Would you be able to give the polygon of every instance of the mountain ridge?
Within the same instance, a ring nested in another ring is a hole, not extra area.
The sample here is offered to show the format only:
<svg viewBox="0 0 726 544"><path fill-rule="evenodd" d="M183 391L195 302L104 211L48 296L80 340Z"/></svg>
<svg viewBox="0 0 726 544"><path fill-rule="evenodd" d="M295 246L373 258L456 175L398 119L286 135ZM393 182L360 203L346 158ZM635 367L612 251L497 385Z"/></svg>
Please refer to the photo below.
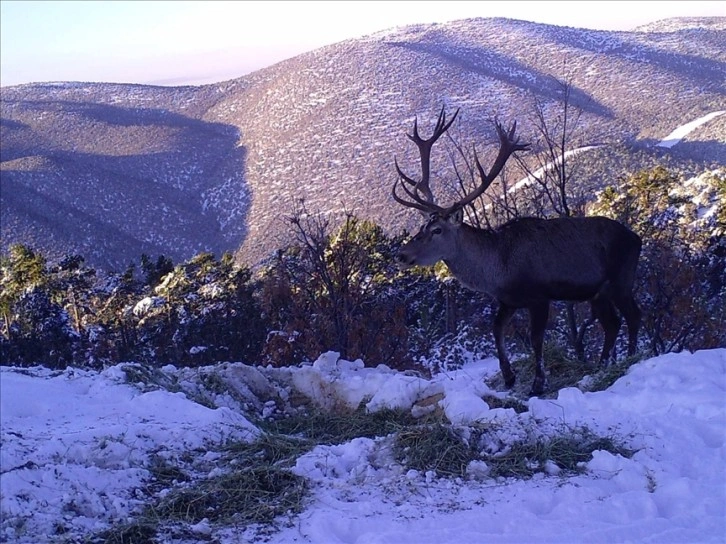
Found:
<svg viewBox="0 0 726 544"><path fill-rule="evenodd" d="M79 252L100 268L118 269L142 254L164 254L179 262L200 251L234 251L242 262L257 263L285 241L286 218L301 197L309 210L335 214L344 209L396 231L416 223L390 199L390 186L395 178L394 155L407 167L417 160L405 136L417 115L426 134L442 105L462 110L457 130L482 148L494 141L491 119L517 120L525 138L532 133L531 104L536 97L554 115L562 101L558 80L572 82L571 102L583 110L583 141L648 148L683 124L726 106L726 17L706 19L652 23L647 30L624 32L594 31L504 19L469 19L448 23L399 27L320 48L242 77L214 84L176 87L90 83L52 83L2 88L0 199L3 250L12 243L29 243L52 253ZM659 151L663 157L703 165L726 164L726 121L722 115L699 128L672 149Z"/></svg>

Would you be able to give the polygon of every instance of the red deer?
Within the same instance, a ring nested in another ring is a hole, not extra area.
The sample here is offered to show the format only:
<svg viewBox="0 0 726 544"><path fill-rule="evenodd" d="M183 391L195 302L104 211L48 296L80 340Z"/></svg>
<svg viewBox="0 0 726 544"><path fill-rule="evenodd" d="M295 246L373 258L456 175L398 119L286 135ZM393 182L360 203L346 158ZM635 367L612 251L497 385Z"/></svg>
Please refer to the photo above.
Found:
<svg viewBox="0 0 726 544"><path fill-rule="evenodd" d="M616 307L627 323L629 339L628 354L635 354L641 313L632 293L641 247L641 238L622 224L606 217L561 217L549 219L526 217L515 219L494 229L475 228L463 222L463 209L481 196L499 174L512 153L530 148L515 137L516 121L508 131L497 121L495 126L500 142L498 154L490 170L486 173L477 156L475 161L480 180L478 187L446 208L435 204L429 183L431 150L435 142L449 129L459 111L447 122L443 107L432 135L429 139L420 138L416 119L412 134L406 135L418 146L421 162L422 178L417 181L406 175L395 161L398 177L392 188L393 198L403 206L416 209L425 214L426 222L415 236L400 248L396 258L400 267L427 266L443 261L454 276L466 287L492 296L499 303L494 322L494 336L502 377L507 388L514 386L516 375L511 367L503 339L503 330L517 309L527 308L530 318L530 336L535 358L535 377L529 395L540 395L548 388L542 350L551 301L589 301L593 314L605 330L601 362L606 365L614 356L614 345L622 322ZM404 196L399 195L399 187L403 188Z"/></svg>

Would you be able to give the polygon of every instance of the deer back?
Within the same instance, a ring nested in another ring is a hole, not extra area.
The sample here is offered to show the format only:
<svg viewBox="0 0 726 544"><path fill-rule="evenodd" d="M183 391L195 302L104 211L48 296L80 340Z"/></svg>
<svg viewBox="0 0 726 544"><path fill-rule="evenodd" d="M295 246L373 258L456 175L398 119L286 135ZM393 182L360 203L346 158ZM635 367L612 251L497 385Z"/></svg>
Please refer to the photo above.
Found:
<svg viewBox="0 0 726 544"><path fill-rule="evenodd" d="M585 300L593 298L604 287L610 285L633 284L641 244L638 236L618 222L602 217L558 218L553 219L523 218L513 220L492 231L462 224L458 230L457 249L444 260L454 276L469 288L488 293L501 301L513 306L526 306L541 300Z"/></svg>

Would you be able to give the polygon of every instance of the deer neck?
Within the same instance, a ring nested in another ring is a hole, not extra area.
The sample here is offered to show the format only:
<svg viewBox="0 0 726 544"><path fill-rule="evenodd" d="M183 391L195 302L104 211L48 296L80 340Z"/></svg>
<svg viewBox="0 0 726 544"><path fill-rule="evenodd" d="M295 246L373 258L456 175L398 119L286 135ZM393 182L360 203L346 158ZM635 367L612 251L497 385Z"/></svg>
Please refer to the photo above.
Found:
<svg viewBox="0 0 726 544"><path fill-rule="evenodd" d="M444 261L452 274L465 286L473 290L494 294L497 284L497 271L500 267L500 259L498 258L497 233L487 229L478 229L463 223L455 240L456 247L451 257Z"/></svg>

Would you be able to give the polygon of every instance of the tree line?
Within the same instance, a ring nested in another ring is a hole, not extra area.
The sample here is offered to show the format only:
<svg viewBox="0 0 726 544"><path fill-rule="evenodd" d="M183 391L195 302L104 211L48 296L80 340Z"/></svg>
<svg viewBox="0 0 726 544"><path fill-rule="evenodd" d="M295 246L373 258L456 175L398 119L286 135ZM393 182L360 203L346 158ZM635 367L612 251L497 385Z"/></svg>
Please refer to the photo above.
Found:
<svg viewBox="0 0 726 544"><path fill-rule="evenodd" d="M102 274L87 265L81 255L71 255L52 263L31 247L15 244L0 259L0 355L4 365L99 368L124 361L195 366L227 361L281 366L314 359L322 352L333 349L349 360L360 359L371 365L383 363L396 368L452 364L471 351L481 356L494 355L491 330L493 300L459 286L441 265L433 269L397 270L391 257L408 234L387 236L379 226L348 213L338 222L300 208L288 217L292 241L254 270L236 263L231 254L200 253L184 263L174 264L168 258L144 256L120 273ZM645 313L640 348L649 354L726 346L726 205L720 204L702 218L691 197L681 191L683 183L672 171L659 167L633 174L601 192L587 213L610 216L631 226L644 239L636 295ZM588 358L601 341L584 304L556 306L549 341L568 349L575 357ZM701 177L701 194L716 194L715 202L726 203L726 174L718 171ZM512 321L514 349L527 347L527 326L522 319Z"/></svg>

